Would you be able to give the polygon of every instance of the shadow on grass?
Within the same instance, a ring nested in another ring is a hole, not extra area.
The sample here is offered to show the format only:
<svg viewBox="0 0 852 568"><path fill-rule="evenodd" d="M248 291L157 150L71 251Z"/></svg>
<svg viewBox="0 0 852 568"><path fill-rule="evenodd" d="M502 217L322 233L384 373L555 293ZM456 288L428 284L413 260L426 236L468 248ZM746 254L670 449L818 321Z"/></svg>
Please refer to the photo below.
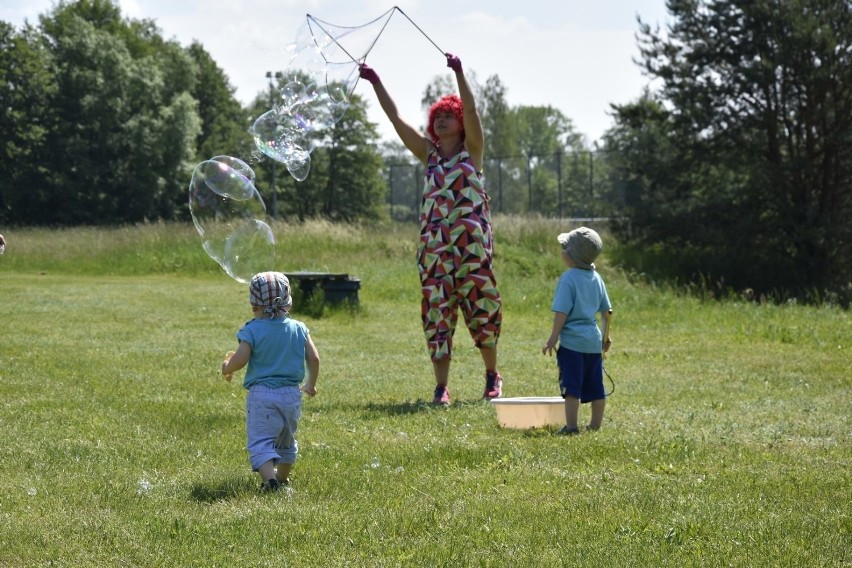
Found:
<svg viewBox="0 0 852 568"><path fill-rule="evenodd" d="M202 483L197 483L193 485L190 491L191 498L202 503L212 503L240 497L246 494L259 492L259 485L244 477L235 477L220 482Z"/></svg>
<svg viewBox="0 0 852 568"><path fill-rule="evenodd" d="M419 399L414 401L382 402L381 403L371 402L363 406L364 411L371 413L379 413L391 416L408 415L429 412L439 412L479 405L484 404L489 404L483 399L461 400L453 400L451 404L447 406L433 404L430 399L430 401Z"/></svg>
<svg viewBox="0 0 852 568"><path fill-rule="evenodd" d="M373 402L367 403L363 408L367 412L384 414L394 416L415 414L423 412L433 411L436 407L430 403L422 400L414 401L389 402L377 403Z"/></svg>

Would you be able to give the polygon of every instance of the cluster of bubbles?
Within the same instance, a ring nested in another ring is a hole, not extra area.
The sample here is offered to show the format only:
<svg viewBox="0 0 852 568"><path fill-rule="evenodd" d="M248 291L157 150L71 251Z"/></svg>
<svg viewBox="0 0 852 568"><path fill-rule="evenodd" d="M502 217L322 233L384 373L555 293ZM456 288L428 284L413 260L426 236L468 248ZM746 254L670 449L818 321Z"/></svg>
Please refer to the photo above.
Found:
<svg viewBox="0 0 852 568"><path fill-rule="evenodd" d="M332 32L309 16L300 29L295 42L287 47L290 73L280 77L279 87L271 108L256 119L249 130L258 152L283 164L294 179L304 181L310 172L312 151L328 137L328 132L344 115L349 107L349 97L358 79L358 64L339 42L349 29L335 27ZM266 220L266 208L255 183L255 173L245 161L232 156L218 156L199 163L194 169L189 189L191 218L203 241L203 248L231 277L242 283L248 282L255 273L274 269L275 238Z"/></svg>
<svg viewBox="0 0 852 568"><path fill-rule="evenodd" d="M315 20L309 17L299 30L295 42L287 46L291 73L280 87L272 108L256 119L249 130L259 151L265 155L284 164L292 176L299 181L305 180L311 168L311 153L323 140L324 135L342 118L350 106L349 97L358 79L358 65L340 45L339 38L345 31L335 37Z"/></svg>

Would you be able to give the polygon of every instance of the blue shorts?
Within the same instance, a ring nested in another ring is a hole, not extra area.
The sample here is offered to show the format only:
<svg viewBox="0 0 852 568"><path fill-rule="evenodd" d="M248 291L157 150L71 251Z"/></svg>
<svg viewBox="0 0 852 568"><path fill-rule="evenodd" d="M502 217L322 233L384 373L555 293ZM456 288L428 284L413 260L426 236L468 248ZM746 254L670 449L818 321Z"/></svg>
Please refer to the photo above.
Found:
<svg viewBox="0 0 852 568"><path fill-rule="evenodd" d="M252 468L255 472L262 465L272 459L275 465L281 462L291 464L295 463L298 452L298 445L295 438L301 413L301 404L302 394L298 386L289 386L274 388L254 384L249 390L246 402L246 415L247 447Z"/></svg>
<svg viewBox="0 0 852 568"><path fill-rule="evenodd" d="M601 353L583 353L560 347L557 352L557 361L559 369L559 378L561 394L563 398L570 396L578 399L584 403L606 398L603 382L603 376L602 357Z"/></svg>

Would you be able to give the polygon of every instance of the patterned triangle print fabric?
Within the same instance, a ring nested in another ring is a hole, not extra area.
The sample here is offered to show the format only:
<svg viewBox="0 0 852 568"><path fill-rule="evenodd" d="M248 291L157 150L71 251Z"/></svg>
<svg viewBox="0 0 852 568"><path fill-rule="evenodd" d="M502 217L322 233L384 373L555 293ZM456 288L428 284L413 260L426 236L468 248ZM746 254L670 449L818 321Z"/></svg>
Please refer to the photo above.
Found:
<svg viewBox="0 0 852 568"><path fill-rule="evenodd" d="M483 176L475 170L465 147L457 155L444 159L433 149L429 155L426 169L424 189L420 212L420 237L418 249L418 265L422 288L421 314L430 357L434 360L451 358L453 337L460 307L466 325L477 347L495 347L499 337L502 320L502 303L492 269L493 253L489 198L483 186Z"/></svg>

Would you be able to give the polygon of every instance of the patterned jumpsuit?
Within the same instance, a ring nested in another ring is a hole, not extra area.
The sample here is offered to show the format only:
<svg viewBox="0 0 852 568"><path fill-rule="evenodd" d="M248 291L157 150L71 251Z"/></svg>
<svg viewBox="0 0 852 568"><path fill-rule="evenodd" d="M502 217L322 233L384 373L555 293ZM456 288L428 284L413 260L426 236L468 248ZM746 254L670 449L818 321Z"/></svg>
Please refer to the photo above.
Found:
<svg viewBox="0 0 852 568"><path fill-rule="evenodd" d="M430 357L435 361L451 357L453 336L460 306L470 334L478 348L496 346L502 322L502 304L492 269L493 251L489 198L483 186L484 177L474 168L468 150L464 146L458 154L445 159L433 147L428 156L423 197L419 216L421 228L417 256L422 289L421 315Z"/></svg>

